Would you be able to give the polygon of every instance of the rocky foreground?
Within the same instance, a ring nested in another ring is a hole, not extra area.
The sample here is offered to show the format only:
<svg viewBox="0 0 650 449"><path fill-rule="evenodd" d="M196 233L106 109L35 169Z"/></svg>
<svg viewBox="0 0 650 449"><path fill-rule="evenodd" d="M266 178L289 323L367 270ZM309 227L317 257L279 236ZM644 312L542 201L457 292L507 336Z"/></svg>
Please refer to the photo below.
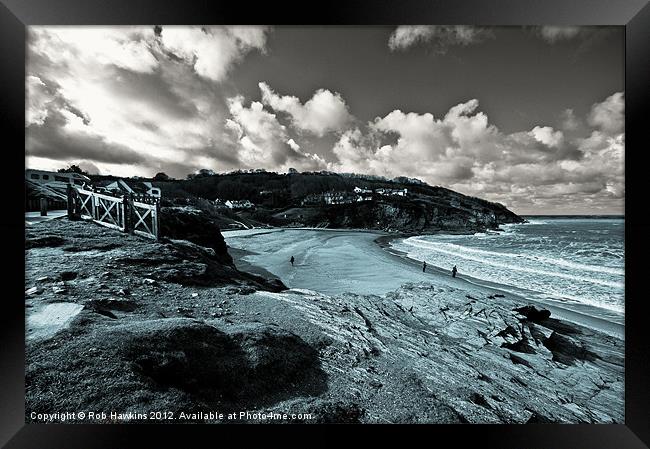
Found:
<svg viewBox="0 0 650 449"><path fill-rule="evenodd" d="M219 239L213 244L199 235L182 235L167 231L176 238L155 242L86 223L60 219L29 226L26 237L26 420L39 421L32 413L91 411L122 414L121 418L152 412L171 412L163 417L178 419L181 413L250 411L310 414L303 422L478 423L578 422L623 423L624 343L619 339L557 319L513 297L425 284L409 284L385 296L343 294L329 297L308 291L288 290L277 280L267 280L236 270ZM184 420L205 422L204 416L194 415ZM258 417L248 416L243 421L258 422ZM214 417L207 422L229 421Z"/></svg>

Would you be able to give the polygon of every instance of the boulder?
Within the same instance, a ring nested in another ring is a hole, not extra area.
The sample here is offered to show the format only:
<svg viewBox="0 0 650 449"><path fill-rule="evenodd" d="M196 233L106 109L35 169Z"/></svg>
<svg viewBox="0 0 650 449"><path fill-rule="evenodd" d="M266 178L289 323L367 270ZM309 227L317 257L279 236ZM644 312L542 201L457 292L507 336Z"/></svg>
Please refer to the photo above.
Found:
<svg viewBox="0 0 650 449"><path fill-rule="evenodd" d="M135 310L137 306L136 302L130 299L118 298L114 298L111 297L107 298L102 298L92 299L87 302L88 306L95 310L100 309L105 309L121 311L129 312Z"/></svg>
<svg viewBox="0 0 650 449"><path fill-rule="evenodd" d="M257 406L269 404L299 395L318 395L326 389L326 377L320 366L317 351L297 336L278 327L255 324L235 325L223 330L211 325L188 318L153 320L110 330L112 340L120 341L121 357L131 361L132 369L161 387L174 387L187 392L208 403L219 403L232 406Z"/></svg>
<svg viewBox="0 0 650 449"><path fill-rule="evenodd" d="M551 314L550 310L544 309L538 309L532 305L529 305L514 309L514 310L527 318L529 320L534 322L544 320L550 318Z"/></svg>
<svg viewBox="0 0 650 449"><path fill-rule="evenodd" d="M68 281L76 279L78 275L78 273L74 271L64 271L59 274L60 279L63 281Z"/></svg>
<svg viewBox="0 0 650 449"><path fill-rule="evenodd" d="M227 250L227 246L216 221L206 213L198 209L190 207L162 207L160 210L160 228L162 237L175 240L186 240L202 247L211 249L214 252L209 252L211 257L223 264L232 265L233 261Z"/></svg>
<svg viewBox="0 0 650 449"><path fill-rule="evenodd" d="M25 290L25 294L26 296L30 296L40 294L44 291L43 288L35 286Z"/></svg>

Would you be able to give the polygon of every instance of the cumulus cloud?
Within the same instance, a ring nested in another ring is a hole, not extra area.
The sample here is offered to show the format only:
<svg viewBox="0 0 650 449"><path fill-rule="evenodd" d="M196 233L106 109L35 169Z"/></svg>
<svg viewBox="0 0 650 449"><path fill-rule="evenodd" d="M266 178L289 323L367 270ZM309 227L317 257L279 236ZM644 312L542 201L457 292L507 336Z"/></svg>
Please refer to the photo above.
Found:
<svg viewBox="0 0 650 449"><path fill-rule="evenodd" d="M407 49L418 44L428 44L438 53L444 54L450 46L465 46L481 42L488 38L494 37L492 33L489 29L474 26L458 25L451 26L447 25L403 25L396 28L390 37L388 44L390 49L394 51Z"/></svg>
<svg viewBox="0 0 650 449"><path fill-rule="evenodd" d="M295 151L299 151L300 149L300 145L299 145L295 142L293 138L290 138L287 142L288 145Z"/></svg>
<svg viewBox="0 0 650 449"><path fill-rule="evenodd" d="M553 147L558 148L563 143L564 137L562 131L555 131L552 127L546 126L545 127L535 126L529 133L538 141L544 144L549 147Z"/></svg>
<svg viewBox="0 0 650 449"><path fill-rule="evenodd" d="M358 129L343 134L333 149L339 160L331 166L342 171L369 171L375 174L397 176L401 173L408 173L427 180L434 180L438 184L472 177L472 168L476 160L485 159L494 149L494 140L496 129L487 123L487 117L482 113L475 113L478 103L475 99L452 107L442 120L434 118L432 114L405 113L400 110L395 110L383 117L378 117L368 125L369 135L364 137ZM391 136L397 136L397 142L393 144L387 142Z"/></svg>
<svg viewBox="0 0 650 449"><path fill-rule="evenodd" d="M267 83L260 82L259 87L262 94L262 102L275 110L287 113L291 118L292 124L295 128L312 133L318 136L322 136L329 132L341 132L353 119L344 100L339 93L333 93L326 89L318 89L309 100L302 104L297 97L288 95L282 96L274 92Z"/></svg>
<svg viewBox="0 0 650 449"><path fill-rule="evenodd" d="M58 27L30 27L30 49L34 53L46 56L53 65L66 65L72 62L82 64L95 63L103 65L110 65L137 72L150 73L156 69L158 62L153 53L154 37L153 28L145 27L77 27L62 26Z"/></svg>
<svg viewBox="0 0 650 449"><path fill-rule="evenodd" d="M248 52L255 49L265 51L267 27L241 26L199 27L177 26L164 26L161 31L162 45L169 51L193 65L197 74L210 80L219 82L225 78L233 64L239 61Z"/></svg>
<svg viewBox="0 0 650 449"><path fill-rule="evenodd" d="M292 167L302 170L317 170L325 167L325 162L319 156L301 151L300 147L294 140L288 136L286 126L279 122L276 115L264 109L264 104L254 101L246 108L243 96L237 96L230 99L228 103L232 118L226 120L226 126L233 134L238 145L235 149L243 166L250 168L258 168L262 167L276 170L285 171Z"/></svg>
<svg viewBox="0 0 650 449"><path fill-rule="evenodd" d="M624 96L622 92L618 92L606 98L603 102L594 104L591 109L588 119L589 124L611 134L616 134L622 132L624 128Z"/></svg>

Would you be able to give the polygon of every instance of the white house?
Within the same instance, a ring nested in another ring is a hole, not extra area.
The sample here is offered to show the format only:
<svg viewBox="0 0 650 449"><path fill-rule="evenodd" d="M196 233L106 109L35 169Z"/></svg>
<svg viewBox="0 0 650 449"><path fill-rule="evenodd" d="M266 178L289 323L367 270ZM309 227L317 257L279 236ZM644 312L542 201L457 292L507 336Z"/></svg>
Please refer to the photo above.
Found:
<svg viewBox="0 0 650 449"><path fill-rule="evenodd" d="M372 192L372 190L370 189L355 187L354 190L355 193L360 194L371 194Z"/></svg>
<svg viewBox="0 0 650 449"><path fill-rule="evenodd" d="M142 194L146 194L157 198L161 198L161 192L159 188L153 187L151 182L134 181L130 180L128 182L122 179L119 179L103 186L101 186L107 190L118 191L125 193Z"/></svg>
<svg viewBox="0 0 650 449"><path fill-rule="evenodd" d="M228 200L224 203L226 207L227 207L234 210L235 209L249 209L254 207L254 204L252 203L248 200L243 200L239 201L235 200Z"/></svg>
<svg viewBox="0 0 650 449"><path fill-rule="evenodd" d="M25 179L33 183L45 185L60 190L65 190L68 184L81 186L85 183L90 184L91 180L87 176L77 173L63 173L31 169L27 169L25 172Z"/></svg>
<svg viewBox="0 0 650 449"><path fill-rule="evenodd" d="M375 193L386 196L389 195L406 196L408 192L406 188L402 189L386 189L380 188L375 190Z"/></svg>
<svg viewBox="0 0 650 449"><path fill-rule="evenodd" d="M345 192L340 192L331 191L323 193L323 201L327 204L348 204L353 202L352 196Z"/></svg>

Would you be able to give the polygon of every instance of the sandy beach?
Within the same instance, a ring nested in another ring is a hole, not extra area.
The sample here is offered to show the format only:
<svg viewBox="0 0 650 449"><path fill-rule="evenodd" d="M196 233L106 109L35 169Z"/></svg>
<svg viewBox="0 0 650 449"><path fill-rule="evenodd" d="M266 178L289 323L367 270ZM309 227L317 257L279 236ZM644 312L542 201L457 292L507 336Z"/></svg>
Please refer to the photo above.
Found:
<svg viewBox="0 0 650 449"><path fill-rule="evenodd" d="M460 285L462 281L430 270L424 272L406 259L393 257L375 243L376 239L387 234L376 232L366 232L342 230L307 230L281 229L261 231L257 230L224 232L224 237L229 247L245 251L238 259L260 267L280 278L288 287L312 290L325 294L353 293L382 295L398 288L405 283L429 281L441 285ZM293 255L295 259L293 268L289 261Z"/></svg>
<svg viewBox="0 0 650 449"><path fill-rule="evenodd" d="M263 275L271 274L278 277L290 288L311 290L328 295L347 293L384 295L407 283L427 282L440 287L450 287L466 290L471 295L503 294L510 298L548 309L556 317L594 329L622 339L625 326L581 311L572 310L518 295L510 291L504 291L498 284L476 279L461 272L457 278L451 278L451 272L429 264L426 271L422 273L422 263L409 258L403 252L390 248L390 241L402 236L373 231L318 229L252 229L239 231L226 231L222 233L239 269ZM295 257L294 267L289 262L291 256Z"/></svg>

